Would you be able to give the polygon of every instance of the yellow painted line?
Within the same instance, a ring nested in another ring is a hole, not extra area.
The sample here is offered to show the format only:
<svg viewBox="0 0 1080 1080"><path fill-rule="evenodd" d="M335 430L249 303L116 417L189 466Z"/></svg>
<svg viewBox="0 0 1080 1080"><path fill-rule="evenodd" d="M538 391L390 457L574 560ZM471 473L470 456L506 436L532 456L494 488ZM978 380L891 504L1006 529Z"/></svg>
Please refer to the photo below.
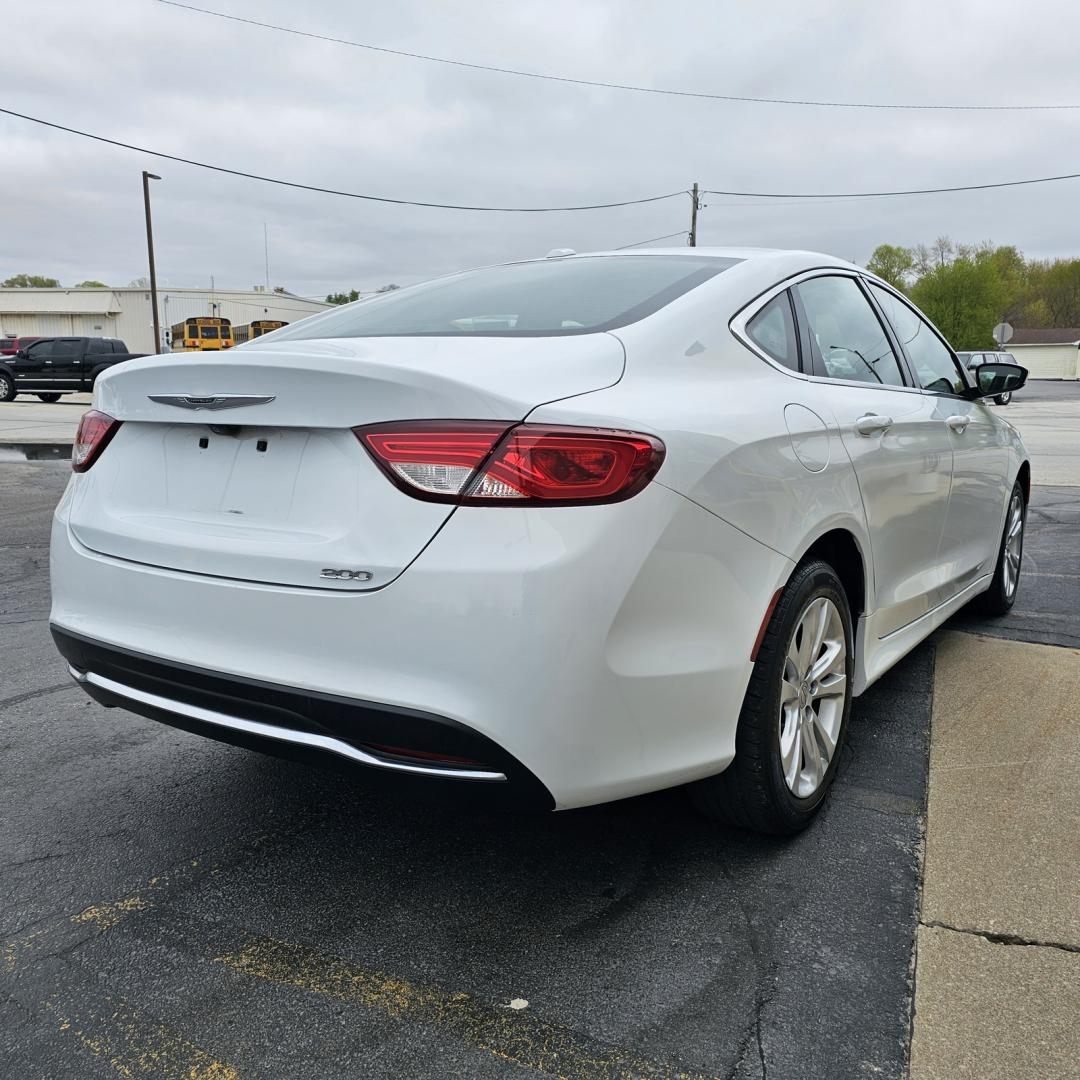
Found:
<svg viewBox="0 0 1080 1080"><path fill-rule="evenodd" d="M110 1065L118 1075L128 1080L240 1080L241 1074L236 1068L217 1059L210 1053L174 1033L118 998L106 995L100 1008L81 1005L72 1009L52 1001L46 1005L62 1033L75 1038L87 1052Z"/></svg>
<svg viewBox="0 0 1080 1080"><path fill-rule="evenodd" d="M263 937L253 938L237 951L214 959L232 970L282 986L293 987L357 1006L378 1010L395 1019L432 1024L443 1032L510 1063L566 1080L708 1080L705 1074L642 1058L633 1051L600 1042L582 1033L536 1018L522 1007L522 998L504 1006L485 1003L465 993L449 992L362 967L351 961L294 944Z"/></svg>
<svg viewBox="0 0 1080 1080"><path fill-rule="evenodd" d="M153 905L138 894L106 904L94 905L71 917L71 922L77 924L92 924L102 931L111 929L130 913L147 910Z"/></svg>

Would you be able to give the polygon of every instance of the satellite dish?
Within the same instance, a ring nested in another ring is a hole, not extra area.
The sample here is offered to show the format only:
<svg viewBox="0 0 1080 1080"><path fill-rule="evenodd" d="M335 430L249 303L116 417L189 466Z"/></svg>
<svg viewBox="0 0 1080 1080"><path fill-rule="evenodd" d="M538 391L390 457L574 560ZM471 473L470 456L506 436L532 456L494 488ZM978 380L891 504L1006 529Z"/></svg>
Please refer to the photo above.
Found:
<svg viewBox="0 0 1080 1080"><path fill-rule="evenodd" d="M576 254L575 249L567 248L555 248L547 253L546 258L559 258L574 255Z"/></svg>
<svg viewBox="0 0 1080 1080"><path fill-rule="evenodd" d="M1013 326L1005 322L1001 322L993 328L993 337L996 343L1000 346L1005 344L1011 340L1014 334Z"/></svg>

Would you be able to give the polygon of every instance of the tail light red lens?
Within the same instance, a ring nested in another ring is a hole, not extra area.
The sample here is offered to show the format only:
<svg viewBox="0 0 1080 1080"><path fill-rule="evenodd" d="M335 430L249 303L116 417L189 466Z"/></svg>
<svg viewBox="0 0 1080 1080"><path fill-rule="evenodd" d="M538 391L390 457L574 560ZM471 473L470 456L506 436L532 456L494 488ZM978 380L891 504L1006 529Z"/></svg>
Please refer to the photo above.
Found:
<svg viewBox="0 0 1080 1080"><path fill-rule="evenodd" d="M400 488L419 498L468 505L570 505L619 501L630 497L646 486L661 466L665 450L661 441L651 436L617 430L525 424L432 421L382 425L353 429L379 466Z"/></svg>
<svg viewBox="0 0 1080 1080"><path fill-rule="evenodd" d="M94 464L121 425L121 421L99 411L91 410L84 414L80 422L73 446L72 467L75 472L85 472Z"/></svg>

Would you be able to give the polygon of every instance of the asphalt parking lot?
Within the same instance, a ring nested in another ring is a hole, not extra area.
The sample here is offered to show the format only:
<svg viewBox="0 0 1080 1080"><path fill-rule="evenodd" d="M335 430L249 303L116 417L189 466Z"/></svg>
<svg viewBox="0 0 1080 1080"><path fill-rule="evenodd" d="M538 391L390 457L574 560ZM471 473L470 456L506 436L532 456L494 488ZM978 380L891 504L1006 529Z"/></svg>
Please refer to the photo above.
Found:
<svg viewBox="0 0 1080 1080"><path fill-rule="evenodd" d="M785 842L723 829L697 819L678 791L560 815L510 816L394 801L354 780L220 745L94 704L71 684L48 636L48 524L68 473L61 462L0 462L0 544L6 583L0 608L0 693L4 828L0 831L1 1057L12 1077L383 1077L906 1077L913 998L913 943L918 926L935 635L856 702L848 744L831 801L809 832ZM1008 618L991 623L962 611L949 628L1057 645L1080 646L1080 487L1065 484L1034 489L1019 604ZM1054 385L1044 398L1025 392L1025 402L1077 414L1080 387Z"/></svg>

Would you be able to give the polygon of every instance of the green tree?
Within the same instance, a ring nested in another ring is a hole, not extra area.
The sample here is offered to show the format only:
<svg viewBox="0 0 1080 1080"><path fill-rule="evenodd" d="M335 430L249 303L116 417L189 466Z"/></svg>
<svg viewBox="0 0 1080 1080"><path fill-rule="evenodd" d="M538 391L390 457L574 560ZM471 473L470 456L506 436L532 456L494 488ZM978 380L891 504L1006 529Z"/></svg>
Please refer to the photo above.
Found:
<svg viewBox="0 0 1080 1080"><path fill-rule="evenodd" d="M60 283L57 279L43 276L20 273L12 276L0 283L0 287L11 288L50 288L59 287Z"/></svg>
<svg viewBox="0 0 1080 1080"><path fill-rule="evenodd" d="M360 295L356 288L347 293L338 293L326 295L326 303L334 305L340 305L349 303L358 300Z"/></svg>
<svg viewBox="0 0 1080 1080"><path fill-rule="evenodd" d="M74 288L106 288L105 283L96 280L90 279L76 284Z"/></svg>
<svg viewBox="0 0 1080 1080"><path fill-rule="evenodd" d="M973 256L966 252L950 261L942 261L918 280L910 290L911 298L932 320L956 349L974 350L993 346L992 329L1000 318L1008 299L1007 289L992 258Z"/></svg>
<svg viewBox="0 0 1080 1080"><path fill-rule="evenodd" d="M913 252L908 248L881 243L875 250L866 265L867 269L899 290L905 290L915 269L915 258Z"/></svg>
<svg viewBox="0 0 1080 1080"><path fill-rule="evenodd" d="M1080 258L1033 263L1029 269L1028 288L1026 296L1028 310L1041 308L1045 316L1041 323L1029 322L1028 325L1040 325L1052 327L1080 327Z"/></svg>

